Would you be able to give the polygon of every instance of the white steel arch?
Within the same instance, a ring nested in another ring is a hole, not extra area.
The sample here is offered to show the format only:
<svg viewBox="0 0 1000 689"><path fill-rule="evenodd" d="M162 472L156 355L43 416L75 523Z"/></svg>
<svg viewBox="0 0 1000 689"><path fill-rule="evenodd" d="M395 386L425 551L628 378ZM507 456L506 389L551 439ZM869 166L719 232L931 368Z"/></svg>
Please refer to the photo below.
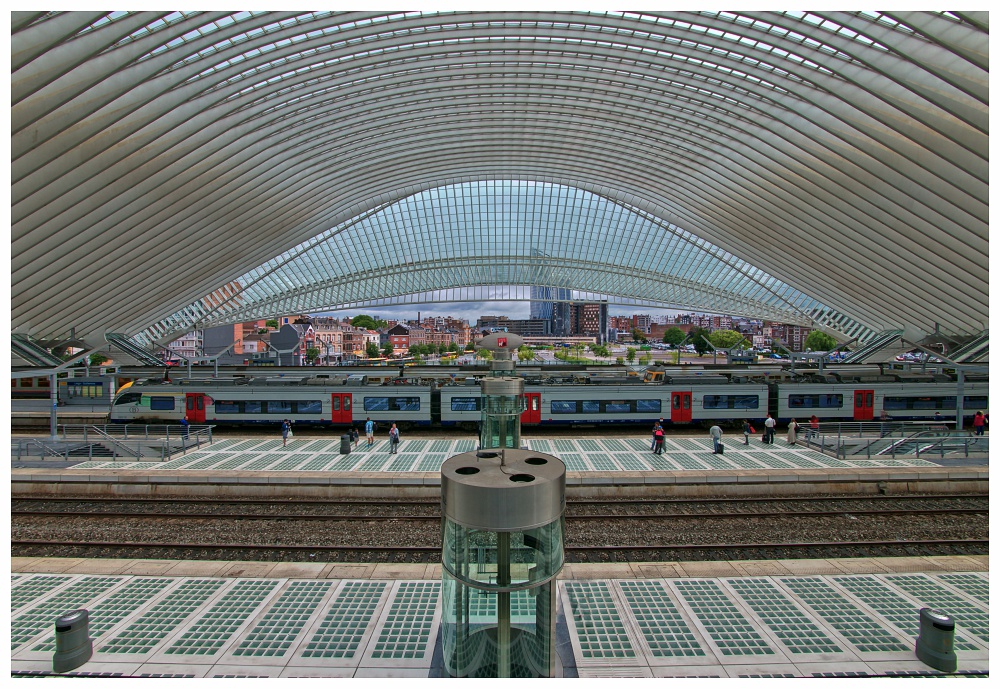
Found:
<svg viewBox="0 0 1000 689"><path fill-rule="evenodd" d="M902 328L913 338L938 327L956 333L978 332L988 326L988 15L984 13L567 13L563 12L71 13L14 12L12 16L12 312L14 329L44 339L115 332L166 331L190 318L192 305L278 255L354 218L428 190L491 180L523 180L579 189L656 219L666 238L677 227L776 279L812 305L789 315L846 334ZM412 289L446 289L456 273L431 255L412 274L440 273ZM357 274L352 301L392 297L382 289ZM721 303L693 282L691 291L670 299L680 304ZM658 291L673 278L664 273L643 288ZM657 302L659 294L620 293L619 297ZM592 256L575 275L595 275ZM577 289L606 292L581 282Z"/></svg>

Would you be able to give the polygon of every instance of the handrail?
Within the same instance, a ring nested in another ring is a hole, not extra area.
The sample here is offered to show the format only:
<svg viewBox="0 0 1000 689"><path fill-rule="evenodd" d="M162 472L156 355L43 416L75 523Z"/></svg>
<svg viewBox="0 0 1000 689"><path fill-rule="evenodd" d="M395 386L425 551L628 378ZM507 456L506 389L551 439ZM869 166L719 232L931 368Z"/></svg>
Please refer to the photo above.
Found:
<svg viewBox="0 0 1000 689"><path fill-rule="evenodd" d="M126 446L110 435L94 425L93 429L98 435L100 437L115 447L130 453L137 459L144 457L140 449L131 450Z"/></svg>
<svg viewBox="0 0 1000 689"><path fill-rule="evenodd" d="M158 447L161 461L169 460L178 450L182 453L193 447L197 448L214 442L212 425L193 425L186 427L178 425L161 425L133 426L122 424L103 425L65 424L60 426L62 434L54 440L65 449L61 451L47 446L37 438L12 438L12 455L14 451L13 444L17 440L17 456L19 460L26 447L36 445L47 450L52 454L70 460L69 452L84 445L88 446L88 457L92 457L93 444L110 445L116 461L120 453L138 459L149 456L143 452L144 448L155 451ZM113 433L122 434L119 439Z"/></svg>

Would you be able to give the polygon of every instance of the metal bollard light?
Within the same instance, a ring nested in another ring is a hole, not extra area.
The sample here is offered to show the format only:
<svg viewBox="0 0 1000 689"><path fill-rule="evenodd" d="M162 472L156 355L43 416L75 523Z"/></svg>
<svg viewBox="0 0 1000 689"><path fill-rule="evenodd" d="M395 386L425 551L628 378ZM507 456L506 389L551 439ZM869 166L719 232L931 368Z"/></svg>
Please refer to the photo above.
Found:
<svg viewBox="0 0 1000 689"><path fill-rule="evenodd" d="M920 631L915 646L915 653L918 659L931 667L944 672L954 672L957 668L957 657L954 651L954 635L955 625L953 619L945 613L928 608L922 608L919 613L920 625Z"/></svg>
<svg viewBox="0 0 1000 689"><path fill-rule="evenodd" d="M351 434L342 434L341 437L340 450L340 454L351 454Z"/></svg>
<svg viewBox="0 0 1000 689"><path fill-rule="evenodd" d="M53 659L53 671L57 673L63 673L74 669L87 662L92 657L93 649L93 643L89 635L89 612L85 609L80 609L57 618L55 625L55 641L56 649Z"/></svg>

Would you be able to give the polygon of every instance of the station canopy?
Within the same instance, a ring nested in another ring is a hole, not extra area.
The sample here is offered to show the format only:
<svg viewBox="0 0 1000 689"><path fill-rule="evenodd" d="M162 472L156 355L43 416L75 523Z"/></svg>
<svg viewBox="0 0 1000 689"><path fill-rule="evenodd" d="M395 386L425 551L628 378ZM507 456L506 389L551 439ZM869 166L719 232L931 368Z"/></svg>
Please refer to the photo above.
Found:
<svg viewBox="0 0 1000 689"><path fill-rule="evenodd" d="M201 326L340 308L487 298L505 288L526 296L530 285L570 289L581 299L749 316L821 328L843 339L869 340L884 332L978 334L988 328L988 14L984 12L696 12L662 13L514 12L12 12L12 328L49 345L70 337L96 347L110 332L160 344Z"/></svg>

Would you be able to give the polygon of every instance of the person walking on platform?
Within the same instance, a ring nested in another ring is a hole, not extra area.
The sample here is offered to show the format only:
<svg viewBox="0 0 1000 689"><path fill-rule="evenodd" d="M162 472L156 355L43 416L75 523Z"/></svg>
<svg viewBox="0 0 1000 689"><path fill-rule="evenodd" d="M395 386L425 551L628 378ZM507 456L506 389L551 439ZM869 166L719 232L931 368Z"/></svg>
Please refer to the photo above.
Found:
<svg viewBox="0 0 1000 689"><path fill-rule="evenodd" d="M395 423L393 423L389 431L390 454L396 454L398 445L400 440L399 436L399 432L397 427Z"/></svg>
<svg viewBox="0 0 1000 689"><path fill-rule="evenodd" d="M799 425L794 418L789 421L787 436L787 441L789 445L795 445L797 440L797 436L799 428Z"/></svg>
<svg viewBox="0 0 1000 689"><path fill-rule="evenodd" d="M283 447L287 446L287 440L291 432L291 428L290 421L286 419L282 421L281 426L281 433L283 441Z"/></svg>
<svg viewBox="0 0 1000 689"><path fill-rule="evenodd" d="M745 439L745 445L749 445L749 437L754 431L754 430L747 419L743 419L743 432Z"/></svg>
<svg viewBox="0 0 1000 689"><path fill-rule="evenodd" d="M769 412L764 422L765 428L763 442L767 444L773 444L776 424L774 419Z"/></svg>
<svg viewBox="0 0 1000 689"><path fill-rule="evenodd" d="M367 447L372 447L374 443L374 429L375 425L373 421L367 416L365 425L365 429L367 440Z"/></svg>
<svg viewBox="0 0 1000 689"><path fill-rule="evenodd" d="M713 454L723 454L722 439L723 432L720 426L714 424L710 429L709 433L713 441Z"/></svg>
<svg viewBox="0 0 1000 689"><path fill-rule="evenodd" d="M351 429L351 439L353 443L354 448L357 449L358 444L359 440L359 432L356 427L352 426Z"/></svg>
<svg viewBox="0 0 1000 689"><path fill-rule="evenodd" d="M819 419L815 414L810 417L809 422L809 433L811 438L814 439L818 438L819 432Z"/></svg>
<svg viewBox="0 0 1000 689"><path fill-rule="evenodd" d="M663 419L661 419L657 422L655 422L652 430L651 451L655 452L656 446L656 431L663 428Z"/></svg>
<svg viewBox="0 0 1000 689"><path fill-rule="evenodd" d="M981 411L977 411L973 418L972 425L973 425L974 435L979 436L984 435L985 428L987 424L987 418Z"/></svg>
<svg viewBox="0 0 1000 689"><path fill-rule="evenodd" d="M664 438L664 432L662 428L658 424L654 434L654 450L653 450L655 454L663 454Z"/></svg>

